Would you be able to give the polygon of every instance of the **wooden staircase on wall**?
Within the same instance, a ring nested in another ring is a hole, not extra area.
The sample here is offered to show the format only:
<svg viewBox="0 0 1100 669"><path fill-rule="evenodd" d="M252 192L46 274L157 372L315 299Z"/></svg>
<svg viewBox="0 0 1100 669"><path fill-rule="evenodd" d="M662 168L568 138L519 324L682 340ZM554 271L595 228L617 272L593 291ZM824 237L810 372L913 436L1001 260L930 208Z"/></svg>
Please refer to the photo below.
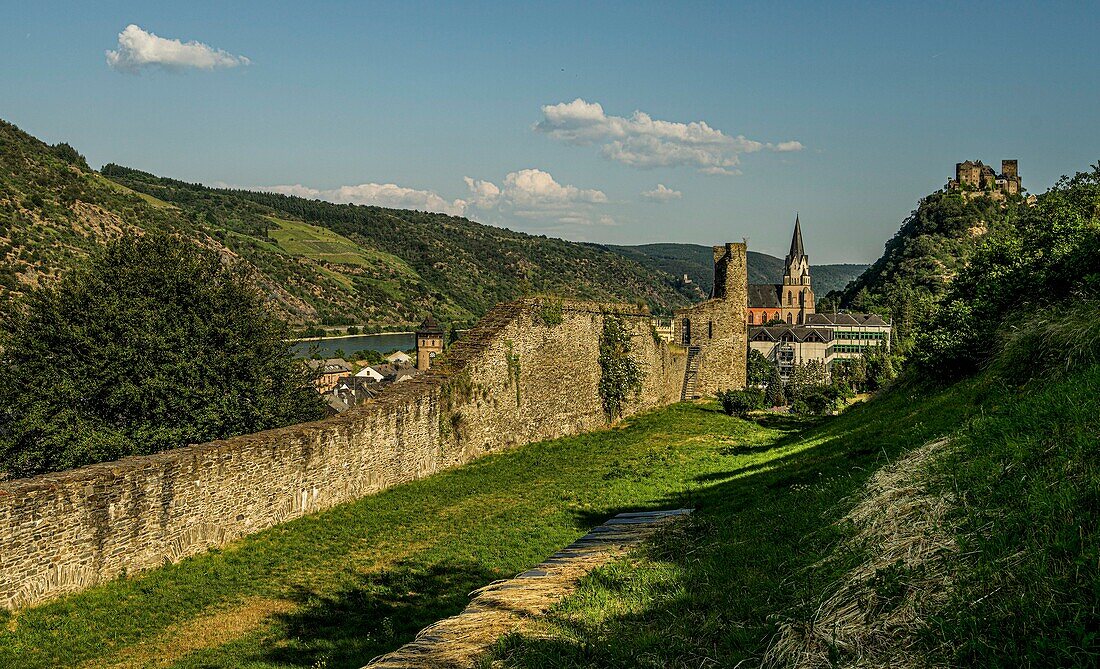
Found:
<svg viewBox="0 0 1100 669"><path fill-rule="evenodd" d="M681 401L698 398L697 389L697 379L699 364L700 346L689 346L686 368L681 397Z"/></svg>

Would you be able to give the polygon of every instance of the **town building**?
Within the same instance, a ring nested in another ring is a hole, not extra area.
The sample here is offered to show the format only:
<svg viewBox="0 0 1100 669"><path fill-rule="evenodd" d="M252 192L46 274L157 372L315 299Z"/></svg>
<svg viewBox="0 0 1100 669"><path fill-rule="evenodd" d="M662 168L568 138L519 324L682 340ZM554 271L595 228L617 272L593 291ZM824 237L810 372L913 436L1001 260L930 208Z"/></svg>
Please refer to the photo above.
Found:
<svg viewBox="0 0 1100 669"><path fill-rule="evenodd" d="M785 259L785 266L782 284L752 284L748 286L747 324L751 326L781 321L789 325L801 325L806 323L809 316L815 312L815 299L811 283L809 260L804 249L799 217L797 215L789 253Z"/></svg>
<svg viewBox="0 0 1100 669"><path fill-rule="evenodd" d="M387 355L383 358L389 363L398 367L409 366L412 362L412 357L403 351L398 350Z"/></svg>
<svg viewBox="0 0 1100 669"><path fill-rule="evenodd" d="M881 346L890 351L891 341L891 325L877 315L857 313L818 313L809 316L805 325L758 326L749 328L749 348L761 353L767 359L777 364L782 378L787 381L795 365L816 361L823 364L828 373L836 361L862 357L869 349Z"/></svg>
<svg viewBox="0 0 1100 669"><path fill-rule="evenodd" d="M429 369L432 358L444 351L444 331L437 321L430 314L417 329L415 334L416 342L416 350L417 370L424 371Z"/></svg>
<svg viewBox="0 0 1100 669"><path fill-rule="evenodd" d="M384 380L384 375L373 367L367 366L356 372L355 377L364 378L376 383Z"/></svg>
<svg viewBox="0 0 1100 669"><path fill-rule="evenodd" d="M315 375L314 384L317 390L322 393L330 391L334 388L341 377L348 375L352 372L352 366L343 357L319 360L306 360L306 366Z"/></svg>

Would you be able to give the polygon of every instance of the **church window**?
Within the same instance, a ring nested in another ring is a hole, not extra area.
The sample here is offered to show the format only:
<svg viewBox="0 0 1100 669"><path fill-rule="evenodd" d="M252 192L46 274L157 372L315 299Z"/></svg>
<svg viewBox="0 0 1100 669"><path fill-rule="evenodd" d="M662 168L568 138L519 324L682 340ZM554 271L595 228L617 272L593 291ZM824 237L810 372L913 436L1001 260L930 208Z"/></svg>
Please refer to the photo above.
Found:
<svg viewBox="0 0 1100 669"><path fill-rule="evenodd" d="M787 315L787 322L788 324L792 324L792 315L793 314L789 313Z"/></svg>
<svg viewBox="0 0 1100 669"><path fill-rule="evenodd" d="M748 315L748 322L750 325L753 324L754 320L754 316L753 312L750 311Z"/></svg>
<svg viewBox="0 0 1100 669"><path fill-rule="evenodd" d="M788 290L788 296L787 294L788 300L788 305L790 305L793 303L792 292L793 291Z"/></svg>

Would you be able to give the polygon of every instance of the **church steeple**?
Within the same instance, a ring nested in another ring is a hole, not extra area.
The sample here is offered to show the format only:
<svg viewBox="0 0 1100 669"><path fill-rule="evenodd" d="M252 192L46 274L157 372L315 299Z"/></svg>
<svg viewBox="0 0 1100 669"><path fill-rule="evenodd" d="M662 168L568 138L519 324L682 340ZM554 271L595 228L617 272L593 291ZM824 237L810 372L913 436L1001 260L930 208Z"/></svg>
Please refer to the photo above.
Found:
<svg viewBox="0 0 1100 669"><path fill-rule="evenodd" d="M803 241L800 226L799 216L796 212L796 220L789 254L787 259L788 264L792 261L796 261L806 254L804 252Z"/></svg>

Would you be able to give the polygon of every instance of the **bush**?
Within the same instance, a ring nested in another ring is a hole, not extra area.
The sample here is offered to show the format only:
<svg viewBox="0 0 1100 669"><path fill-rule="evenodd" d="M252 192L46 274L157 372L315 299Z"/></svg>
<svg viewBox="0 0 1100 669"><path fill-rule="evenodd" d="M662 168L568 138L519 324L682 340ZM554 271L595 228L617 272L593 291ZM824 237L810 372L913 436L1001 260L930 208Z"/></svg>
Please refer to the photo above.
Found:
<svg viewBox="0 0 1100 669"><path fill-rule="evenodd" d="M841 406L842 401L852 396L852 391L845 386L837 384L818 384L801 388L798 397L791 405L791 412L800 415L825 415L833 413Z"/></svg>
<svg viewBox="0 0 1100 669"><path fill-rule="evenodd" d="M720 391L717 396L725 413L732 416L745 417L752 411L763 408L764 400L764 393L757 389L748 389L744 390L732 390Z"/></svg>
<svg viewBox="0 0 1100 669"><path fill-rule="evenodd" d="M225 265L216 253L204 250L192 243L148 234L143 237L126 237L107 246L86 268L69 274L54 286L30 291L0 324L0 366L7 368L0 378L0 470L19 477L169 449L322 417L323 407L302 366L294 360L287 327L273 316L267 302L239 267Z"/></svg>

